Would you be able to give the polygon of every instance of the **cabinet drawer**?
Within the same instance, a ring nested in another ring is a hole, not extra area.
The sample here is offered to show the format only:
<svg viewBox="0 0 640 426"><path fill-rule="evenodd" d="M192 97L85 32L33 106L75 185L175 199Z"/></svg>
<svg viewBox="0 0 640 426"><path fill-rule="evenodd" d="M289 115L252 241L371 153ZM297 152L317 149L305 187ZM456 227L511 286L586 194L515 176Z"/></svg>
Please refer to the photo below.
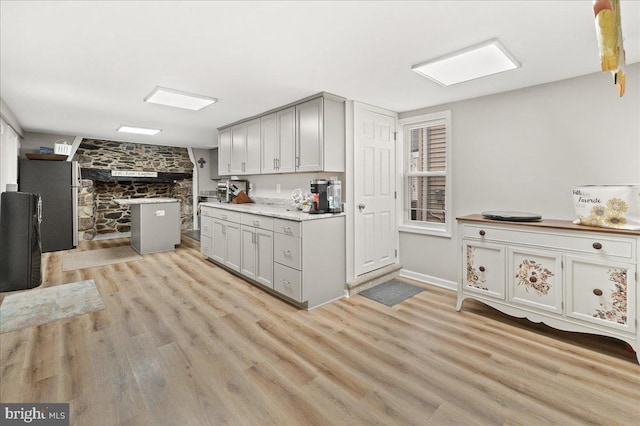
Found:
<svg viewBox="0 0 640 426"><path fill-rule="evenodd" d="M213 212L215 209L211 207L201 206L201 216L204 217L204 216L209 217L213 217Z"/></svg>
<svg viewBox="0 0 640 426"><path fill-rule="evenodd" d="M275 263L274 266L274 290L298 302L302 302L301 279L301 271L294 269Z"/></svg>
<svg viewBox="0 0 640 426"><path fill-rule="evenodd" d="M600 234L582 235L560 235L546 232L540 229L530 230L512 230L476 225L465 225L463 229L463 238L475 239L480 241L522 244L548 249L565 250L626 258L633 258L635 251L635 242L632 238L616 237Z"/></svg>
<svg viewBox="0 0 640 426"><path fill-rule="evenodd" d="M228 221L236 223L241 223L241 213L239 212L222 209L218 209L214 208L212 212L212 217L219 219Z"/></svg>
<svg viewBox="0 0 640 426"><path fill-rule="evenodd" d="M274 261L286 266L300 270L301 268L301 242L300 238L290 236L281 234L274 234Z"/></svg>
<svg viewBox="0 0 640 426"><path fill-rule="evenodd" d="M207 216L201 216L201 237L207 237L211 238L212 236L212 218Z"/></svg>
<svg viewBox="0 0 640 426"><path fill-rule="evenodd" d="M269 230L273 231L274 219L270 217L252 214L246 213L241 213L241 224L256 227L262 229Z"/></svg>
<svg viewBox="0 0 640 426"><path fill-rule="evenodd" d="M201 234L201 252L205 257L210 258L212 253L212 240L210 237L202 236Z"/></svg>
<svg viewBox="0 0 640 426"><path fill-rule="evenodd" d="M274 219L274 226L273 231L282 234L297 237L301 237L301 222L279 219Z"/></svg>

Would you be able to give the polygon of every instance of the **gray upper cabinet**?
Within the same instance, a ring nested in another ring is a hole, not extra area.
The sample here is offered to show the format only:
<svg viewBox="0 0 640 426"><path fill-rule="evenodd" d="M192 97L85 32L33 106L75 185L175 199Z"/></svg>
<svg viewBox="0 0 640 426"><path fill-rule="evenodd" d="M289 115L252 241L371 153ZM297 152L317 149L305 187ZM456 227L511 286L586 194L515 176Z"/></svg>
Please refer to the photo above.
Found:
<svg viewBox="0 0 640 426"><path fill-rule="evenodd" d="M242 123L231 128L231 167L230 172L235 175L244 174L246 146L246 125Z"/></svg>
<svg viewBox="0 0 640 426"><path fill-rule="evenodd" d="M265 114L257 118L234 124L219 131L219 175L236 175L323 171L332 172L345 172L345 99L326 93L322 93L288 105L282 109Z"/></svg>
<svg viewBox="0 0 640 426"><path fill-rule="evenodd" d="M219 131L218 166L218 171L219 175L227 175L231 174L231 128L227 128Z"/></svg>
<svg viewBox="0 0 640 426"><path fill-rule="evenodd" d="M276 113L278 138L279 144L279 156L277 160L277 171L281 173L284 172L295 172L296 140L295 113L295 108L291 107Z"/></svg>
<svg viewBox="0 0 640 426"><path fill-rule="evenodd" d="M279 144L277 139L276 122L276 112L268 115L261 117L261 169L262 173L277 173L277 167L276 162L279 155Z"/></svg>
<svg viewBox="0 0 640 426"><path fill-rule="evenodd" d="M344 99L328 95L296 105L296 172L313 172L317 171L340 172L345 172L345 104Z"/></svg>
<svg viewBox="0 0 640 426"><path fill-rule="evenodd" d="M230 174L237 175L256 174L260 174L260 141L261 137L260 132L260 118L236 125L230 128L231 134L231 147Z"/></svg>
<svg viewBox="0 0 640 426"><path fill-rule="evenodd" d="M292 107L261 117L261 137L262 157L261 170L262 174L273 173L295 172L296 141L295 126L295 107Z"/></svg>
<svg viewBox="0 0 640 426"><path fill-rule="evenodd" d="M261 174L261 120L257 118L246 123L246 136L245 159L244 174Z"/></svg>
<svg viewBox="0 0 640 426"><path fill-rule="evenodd" d="M210 165L209 169L210 173L210 179L214 180L218 180L220 178L219 173L219 148L209 149Z"/></svg>
<svg viewBox="0 0 640 426"><path fill-rule="evenodd" d="M323 159L324 148L323 125L323 99L319 98L306 102L295 107L296 111L297 138L296 143L296 171L303 172L309 172L322 171L324 162Z"/></svg>

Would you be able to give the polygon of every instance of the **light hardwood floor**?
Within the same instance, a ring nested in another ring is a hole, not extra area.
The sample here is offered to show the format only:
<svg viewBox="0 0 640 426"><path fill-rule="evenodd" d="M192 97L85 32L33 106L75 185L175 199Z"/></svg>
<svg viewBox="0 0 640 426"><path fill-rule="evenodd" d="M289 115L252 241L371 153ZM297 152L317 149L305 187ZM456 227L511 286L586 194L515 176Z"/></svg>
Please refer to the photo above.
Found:
<svg viewBox="0 0 640 426"><path fill-rule="evenodd" d="M608 338L556 331L542 325L508 317L475 301L466 301L461 312L455 312L455 293L424 284L425 291L391 309L358 295L308 312L297 309L203 259L197 242L185 236L177 251L144 255L145 260L62 273L60 252L45 255L45 287L93 278L106 305L106 310L0 335L1 402L70 402L71 425L300 425L304 424L333 425L404 424L439 425L640 424L640 367L622 342ZM82 242L77 251L129 244L129 239Z"/></svg>

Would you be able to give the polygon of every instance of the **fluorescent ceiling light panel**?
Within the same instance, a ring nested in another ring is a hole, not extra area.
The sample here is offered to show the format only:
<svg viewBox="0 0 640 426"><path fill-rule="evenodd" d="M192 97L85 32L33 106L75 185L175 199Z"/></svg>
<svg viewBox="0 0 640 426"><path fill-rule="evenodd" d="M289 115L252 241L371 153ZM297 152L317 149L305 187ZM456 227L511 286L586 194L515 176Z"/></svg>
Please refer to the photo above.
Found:
<svg viewBox="0 0 640 426"><path fill-rule="evenodd" d="M137 127L133 126L121 125L117 130L118 132L138 134L147 135L155 135L162 131L160 130L162 129L154 129Z"/></svg>
<svg viewBox="0 0 640 426"><path fill-rule="evenodd" d="M441 85L448 86L502 72L518 68L522 65L507 51L497 39L493 39L447 55L412 66L412 70L423 76L428 78Z"/></svg>
<svg viewBox="0 0 640 426"><path fill-rule="evenodd" d="M144 101L152 103L198 111L218 101L218 99L167 88L157 86L149 95L144 98Z"/></svg>

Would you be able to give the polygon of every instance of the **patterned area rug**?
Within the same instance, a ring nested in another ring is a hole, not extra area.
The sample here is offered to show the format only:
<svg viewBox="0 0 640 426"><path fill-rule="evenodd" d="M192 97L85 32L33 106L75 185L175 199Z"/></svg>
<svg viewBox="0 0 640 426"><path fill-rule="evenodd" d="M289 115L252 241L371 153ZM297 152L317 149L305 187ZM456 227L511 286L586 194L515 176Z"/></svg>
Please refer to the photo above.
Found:
<svg viewBox="0 0 640 426"><path fill-rule="evenodd" d="M362 291L357 294L383 304L391 307L423 291L425 289L397 280L392 280Z"/></svg>
<svg viewBox="0 0 640 426"><path fill-rule="evenodd" d="M45 324L53 321L91 312L105 309L102 299L93 280L86 280L73 283L39 289L28 290L5 297L0 306L0 334L29 327Z"/></svg>
<svg viewBox="0 0 640 426"><path fill-rule="evenodd" d="M96 267L112 264L139 260L143 259L130 245L122 246L94 250L64 253L62 259L62 270L66 271Z"/></svg>

